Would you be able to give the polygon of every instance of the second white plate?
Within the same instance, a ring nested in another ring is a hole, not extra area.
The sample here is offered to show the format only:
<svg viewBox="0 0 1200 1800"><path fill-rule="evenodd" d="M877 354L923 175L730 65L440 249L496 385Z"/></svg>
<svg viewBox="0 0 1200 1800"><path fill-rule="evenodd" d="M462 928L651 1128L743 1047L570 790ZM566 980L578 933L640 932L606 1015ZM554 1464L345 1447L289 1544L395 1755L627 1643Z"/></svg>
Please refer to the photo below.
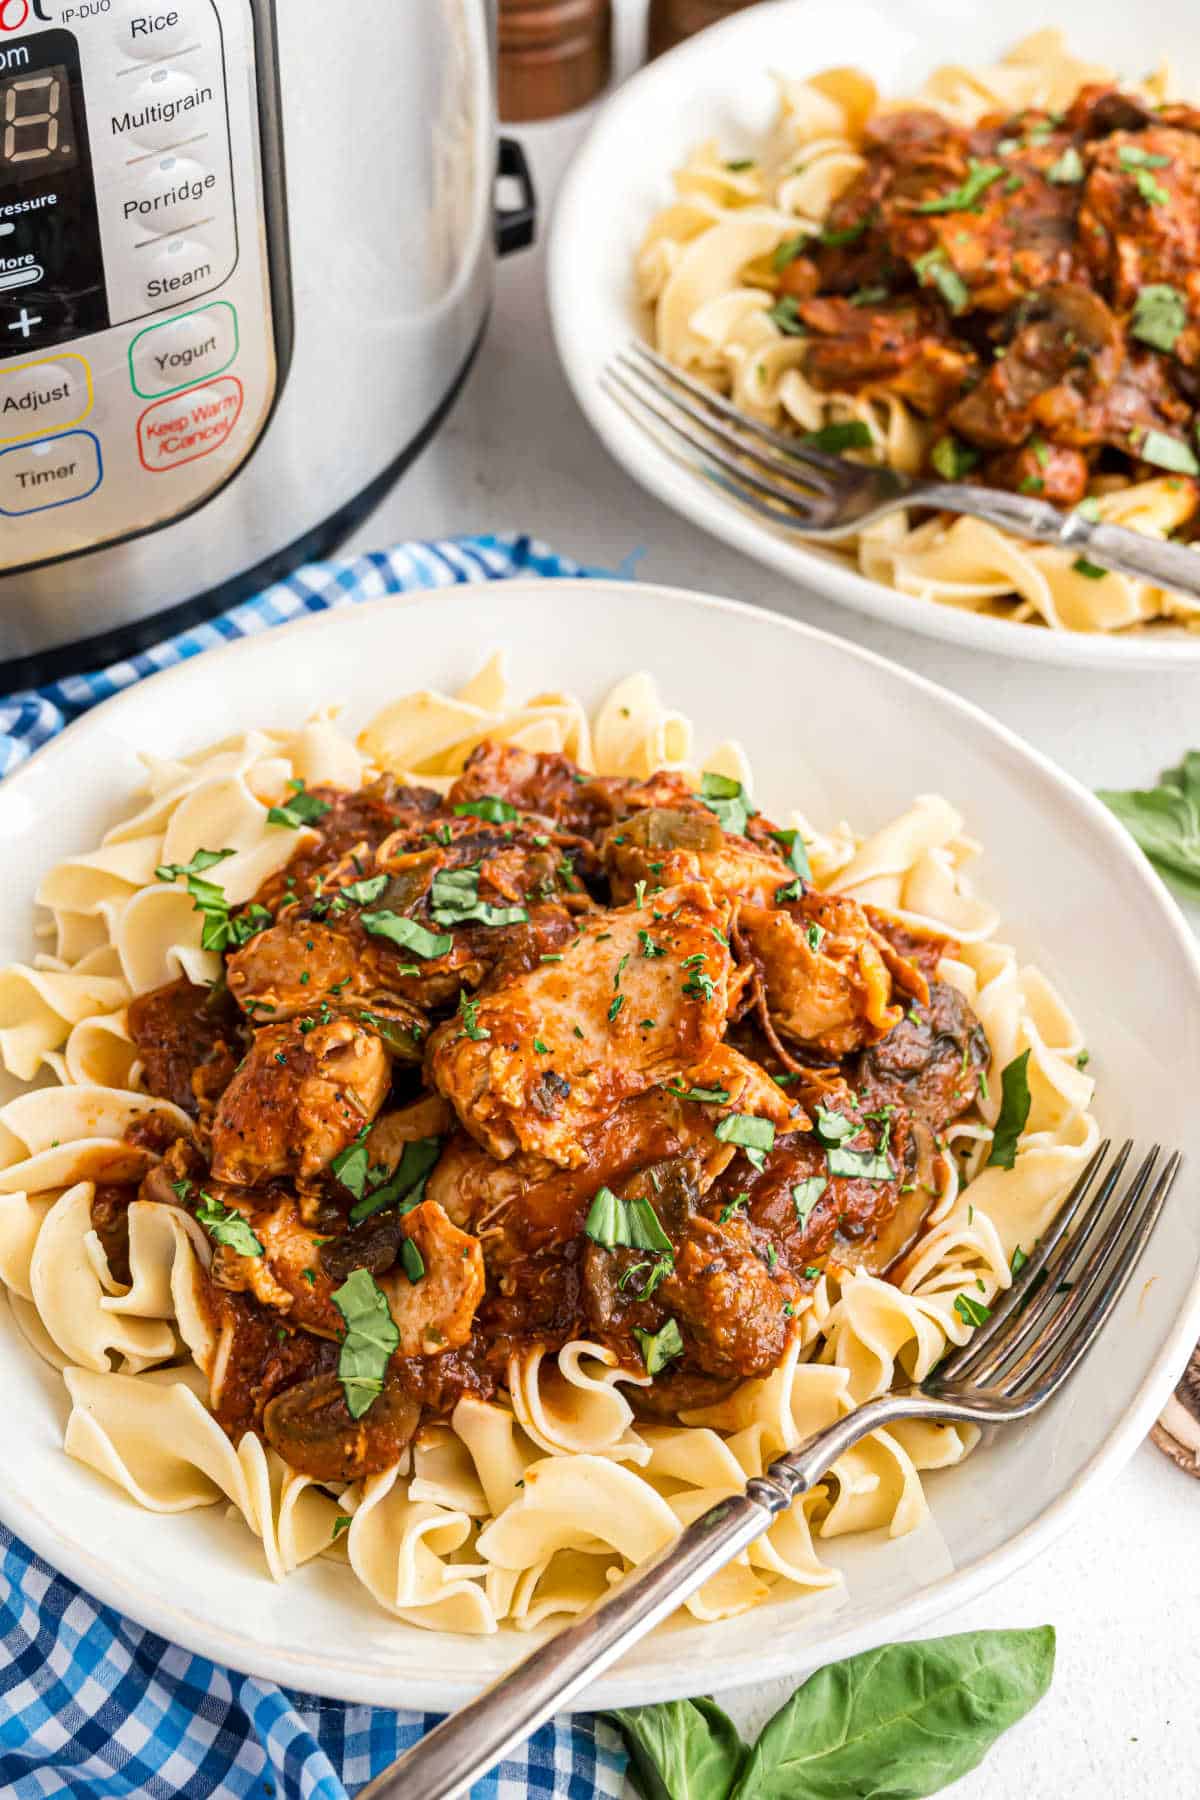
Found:
<svg viewBox="0 0 1200 1800"><path fill-rule="evenodd" d="M553 219L548 262L552 319L559 354L579 404L609 450L644 487L696 524L800 584L883 621L982 651L1081 668L1200 666L1200 635L1172 627L1115 635L1060 632L978 614L895 592L751 515L661 448L600 388L600 374L613 353L646 328L633 286L636 248L653 213L671 197L670 173L698 142L714 137L738 151L762 139L777 104L772 71L798 75L849 63L867 70L884 94L914 93L940 62L987 63L1046 22L1045 0L1008 0L985 9L969 0L783 0L753 7L690 40L641 71L608 101L567 174ZM1132 77L1165 58L1189 91L1200 91L1200 46L1195 33L1194 0L1159 0L1151 24L1124 0L1059 0L1054 19L1072 47Z"/></svg>

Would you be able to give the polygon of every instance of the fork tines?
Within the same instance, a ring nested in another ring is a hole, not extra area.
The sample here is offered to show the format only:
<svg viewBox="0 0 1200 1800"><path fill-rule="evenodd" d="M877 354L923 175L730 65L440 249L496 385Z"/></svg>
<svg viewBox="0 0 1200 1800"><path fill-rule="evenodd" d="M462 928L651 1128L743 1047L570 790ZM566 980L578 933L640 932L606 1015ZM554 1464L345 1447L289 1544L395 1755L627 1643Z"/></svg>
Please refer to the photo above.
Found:
<svg viewBox="0 0 1200 1800"><path fill-rule="evenodd" d="M943 1360L926 1384L927 1391L944 1393L950 1388L992 1391L1010 1415L1014 1401L1029 1411L1066 1379L1095 1339L1120 1298L1161 1213L1182 1161L1176 1151L1160 1165L1161 1146L1152 1146L1126 1184L1121 1183L1135 1146L1128 1140L1108 1163L1110 1145L1107 1139L1098 1148L1048 1230L986 1322L964 1347Z"/></svg>

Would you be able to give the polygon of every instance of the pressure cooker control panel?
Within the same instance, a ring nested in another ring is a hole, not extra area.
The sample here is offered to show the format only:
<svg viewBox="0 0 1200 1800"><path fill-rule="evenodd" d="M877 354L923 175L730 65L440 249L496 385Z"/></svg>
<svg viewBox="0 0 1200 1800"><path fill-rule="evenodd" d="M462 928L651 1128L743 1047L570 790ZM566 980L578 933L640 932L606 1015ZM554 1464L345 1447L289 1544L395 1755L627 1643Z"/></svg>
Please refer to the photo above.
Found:
<svg viewBox="0 0 1200 1800"><path fill-rule="evenodd" d="M276 367L263 211L255 46L248 0L0 0L0 570L35 564L151 529L191 510L225 483L253 448L275 397Z"/></svg>

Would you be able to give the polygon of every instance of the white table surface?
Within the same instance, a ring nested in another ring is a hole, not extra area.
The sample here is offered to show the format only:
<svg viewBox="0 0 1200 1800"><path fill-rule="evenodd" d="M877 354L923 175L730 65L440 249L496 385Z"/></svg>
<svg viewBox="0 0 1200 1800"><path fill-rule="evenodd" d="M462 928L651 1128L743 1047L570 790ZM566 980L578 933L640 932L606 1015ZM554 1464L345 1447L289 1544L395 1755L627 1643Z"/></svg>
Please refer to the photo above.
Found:
<svg viewBox="0 0 1200 1800"><path fill-rule="evenodd" d="M375 548L403 538L521 529L584 563L614 570L635 555L638 577L744 599L806 620L906 664L986 708L1092 787L1147 782L1200 740L1200 675L1078 673L972 653L892 628L832 605L698 532L636 486L600 445L576 406L555 359L547 312L542 251L535 249L501 264L491 330L457 407L422 459L351 539L351 548ZM956 1799L1123 1800L1149 1792L1184 1797L1200 1794L1200 1553L1200 1488L1147 1444L1106 1491L1095 1493L1071 1531L1023 1572L973 1603L947 1614L927 1634L1052 1623L1059 1633L1058 1668L1050 1697L953 1791ZM543 236L559 175L588 123L588 112L519 131L538 181ZM789 1683L766 1683L724 1699L744 1729L752 1733L787 1695Z"/></svg>

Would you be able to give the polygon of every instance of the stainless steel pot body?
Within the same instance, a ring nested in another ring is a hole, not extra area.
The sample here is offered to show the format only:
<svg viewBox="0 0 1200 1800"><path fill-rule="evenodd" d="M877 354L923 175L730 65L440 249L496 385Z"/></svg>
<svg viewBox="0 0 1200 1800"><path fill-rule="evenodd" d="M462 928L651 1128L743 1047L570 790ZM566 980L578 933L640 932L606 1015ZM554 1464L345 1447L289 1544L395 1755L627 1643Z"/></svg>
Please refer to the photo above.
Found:
<svg viewBox="0 0 1200 1800"><path fill-rule="evenodd" d="M382 489L434 426L466 368L488 312L494 244L495 114L491 0L155 0L0 0L0 665L38 657L37 673L84 662L198 611L228 602L331 544Z"/></svg>

